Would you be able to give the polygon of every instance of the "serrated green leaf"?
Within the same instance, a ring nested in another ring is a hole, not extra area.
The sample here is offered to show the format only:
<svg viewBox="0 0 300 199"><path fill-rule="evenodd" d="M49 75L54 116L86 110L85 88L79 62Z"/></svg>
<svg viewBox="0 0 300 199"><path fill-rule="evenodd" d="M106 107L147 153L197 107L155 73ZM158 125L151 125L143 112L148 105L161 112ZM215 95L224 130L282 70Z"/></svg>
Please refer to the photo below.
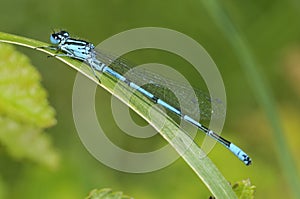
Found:
<svg viewBox="0 0 300 199"><path fill-rule="evenodd" d="M250 179L246 179L248 180L243 180L239 182L236 182L232 187L239 199L253 199L254 197L254 193L256 188L255 186L251 184Z"/></svg>
<svg viewBox="0 0 300 199"><path fill-rule="evenodd" d="M4 146L6 146L7 150L11 156L17 159L27 158L34 161L51 168L55 169L58 165L59 156L52 147L50 139L47 135L42 132L42 129L37 128L34 126L17 122L9 118L0 116L0 140Z"/></svg>
<svg viewBox="0 0 300 199"><path fill-rule="evenodd" d="M86 199L132 199L134 198L125 195L124 196L122 192L119 191L115 192L108 188L104 188L106 189L97 190L97 189L91 191L89 195L89 196L86 197Z"/></svg>
<svg viewBox="0 0 300 199"><path fill-rule="evenodd" d="M0 114L27 124L31 124L41 128L49 127L55 124L54 112L53 108L48 105L47 94L40 84L41 77L34 67L31 66L28 58L24 55L14 50L14 48L10 45L0 44Z"/></svg>
<svg viewBox="0 0 300 199"><path fill-rule="evenodd" d="M39 74L36 70L30 63L28 58L24 55L18 52L10 45L0 44L0 142L6 147L7 151L13 158L18 159L26 158L51 168L57 167L58 163L58 155L51 146L51 142L49 137L43 133L43 129L56 123L54 116L54 109L48 104L46 91L42 87L40 84L41 79Z"/></svg>

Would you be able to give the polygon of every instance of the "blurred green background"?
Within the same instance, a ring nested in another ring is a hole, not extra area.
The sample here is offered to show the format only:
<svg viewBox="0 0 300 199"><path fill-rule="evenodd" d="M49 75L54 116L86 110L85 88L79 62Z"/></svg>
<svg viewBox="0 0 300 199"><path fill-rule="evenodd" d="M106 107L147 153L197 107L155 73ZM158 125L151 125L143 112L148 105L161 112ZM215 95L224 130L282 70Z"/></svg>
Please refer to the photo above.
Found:
<svg viewBox="0 0 300 199"><path fill-rule="evenodd" d="M251 86L253 82L245 73L239 57L222 30L216 24L206 7L199 1L194 0L180 1L144 1L134 0L128 1L116 0L106 1L100 0L86 1L72 0L60 1L56 0L48 1L26 0L2 1L0 9L0 31L19 35L47 42L52 29L65 29L79 37L90 41L96 44L113 35L132 28L151 26L169 28L183 33L193 38L205 48L213 59L221 72L227 92L227 112L226 123L222 135L241 146L253 158L253 165L248 168L218 144L209 156L230 183L249 178L256 188L256 198L293 198L291 189L278 155L274 135L263 108ZM6 198L35 198L80 199L85 197L91 189L109 187L115 190L122 190L127 194L136 198L152 199L157 198L207 198L211 195L202 182L181 159L164 169L150 173L140 174L123 173L107 167L93 158L81 143L75 128L72 115L72 90L76 72L55 59L47 59L45 55L35 51L18 47L18 49L30 57L32 63L42 75L42 84L48 92L50 104L56 109L57 125L46 130L61 158L58 168L52 170L27 160L14 160L7 155L5 147L0 145L0 187L6 194ZM284 130L283 135L299 172L300 162L298 152L300 148L300 102L300 25L299 21L300 3L292 0L286 1L235 1L229 0L220 4L233 24L247 42L257 62L264 81L275 99L275 107ZM166 143L160 136L143 141L125 136L118 128L111 117L110 108L111 95L98 87L96 100L102 103L97 104L99 119L110 128L112 133L109 137L137 151L148 151ZM185 66L173 56L165 55L159 51L143 51L132 54L131 58L135 63L152 62L166 63L178 69Z"/></svg>

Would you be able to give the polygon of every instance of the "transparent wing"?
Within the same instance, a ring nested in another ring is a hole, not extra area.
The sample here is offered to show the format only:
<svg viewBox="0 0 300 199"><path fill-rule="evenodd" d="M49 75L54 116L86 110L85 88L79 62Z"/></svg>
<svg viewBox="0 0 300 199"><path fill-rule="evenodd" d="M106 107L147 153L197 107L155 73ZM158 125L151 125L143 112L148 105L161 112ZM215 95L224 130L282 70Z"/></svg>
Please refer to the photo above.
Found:
<svg viewBox="0 0 300 199"><path fill-rule="evenodd" d="M194 118L199 118L199 111L200 113L200 120L210 120L212 114L217 118L224 117L225 113L225 105L221 100L212 98L205 92L201 90L194 88L184 83L175 81L171 79L168 79L159 74L146 69L142 68L135 69L133 64L131 64L126 60L122 58L117 58L113 55L99 50L100 49L95 49L96 59L100 61L108 66L117 72L125 76L126 78L150 92L157 97L163 100L176 108L180 110L184 113ZM213 104L214 110L211 109Z"/></svg>

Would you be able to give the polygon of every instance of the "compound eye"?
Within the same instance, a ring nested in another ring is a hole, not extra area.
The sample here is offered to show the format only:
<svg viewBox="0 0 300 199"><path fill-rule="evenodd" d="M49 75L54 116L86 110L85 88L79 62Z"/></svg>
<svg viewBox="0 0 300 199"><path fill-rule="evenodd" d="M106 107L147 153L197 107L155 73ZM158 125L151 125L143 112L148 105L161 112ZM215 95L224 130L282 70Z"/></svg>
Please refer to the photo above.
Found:
<svg viewBox="0 0 300 199"><path fill-rule="evenodd" d="M56 35L58 34L53 33L55 34L51 34L50 37L50 42L55 45L59 44L60 42L60 40L58 36Z"/></svg>

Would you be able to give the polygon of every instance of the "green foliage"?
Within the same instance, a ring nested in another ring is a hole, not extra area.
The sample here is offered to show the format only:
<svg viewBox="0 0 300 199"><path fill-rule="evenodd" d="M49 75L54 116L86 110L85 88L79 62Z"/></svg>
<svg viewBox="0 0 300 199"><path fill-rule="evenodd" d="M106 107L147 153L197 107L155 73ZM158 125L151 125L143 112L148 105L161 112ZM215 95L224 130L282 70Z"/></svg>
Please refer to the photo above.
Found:
<svg viewBox="0 0 300 199"><path fill-rule="evenodd" d="M91 191L89 195L89 196L86 197L86 199L132 199L134 198L124 195L122 194L124 193L117 191L119 192L114 192L110 189L108 188L104 188L106 189L96 190L96 189Z"/></svg>
<svg viewBox="0 0 300 199"><path fill-rule="evenodd" d="M226 124L222 134L246 150L253 159L252 167L245 167L220 145L216 145L209 156L219 168L227 180L234 183L238 179L250 178L257 188L255 195L258 198L300 198L292 195L291 189L292 185L299 190L299 184L293 182L289 184L284 171L289 171L294 178L299 179L300 163L299 153L300 139L300 65L300 20L300 1L265 0L259 1L217 1L222 8L221 13L218 9L212 14L216 16L229 18L231 25L224 24L221 28L208 9L198 0L175 2L171 0L163 1L156 0L150 1L126 1L116 0L112 1L98 0L87 1L61 0L46 1L26 0L15 1L1 1L0 24L1 30L47 41L52 28L68 30L79 38L86 39L96 44L117 33L132 28L150 26L166 27L183 33L193 38L205 48L219 68L226 88L227 102ZM127 174L107 168L87 154L74 131L70 103L75 72L55 59L47 59L45 54L25 49L29 54L35 57L35 64L43 75L44 84L51 95L52 103L57 109L59 125L51 129L50 135L60 149L63 161L56 173L36 167L28 166L20 168L19 161L11 166L6 157L0 159L1 174L9 196L3 198L19 199L50 198L63 199L67 198L82 199L94 187L109 187L120 190L137 198L149 199L164 198L181 199L187 197L191 199L207 198L212 194L190 169L184 161L180 159L165 169L147 174ZM290 152L297 164L297 170L282 167L285 157L276 152L279 146L277 141L280 137L275 135L266 118L266 114L258 104L263 101L257 99L258 93L252 91L253 87L257 92L256 80L245 68L247 61L239 62L243 49L231 47L234 39L238 44L241 35L255 57L258 69L274 95L275 106L279 111L280 123L284 124L284 132ZM110 111L110 96L101 88L97 88L96 105L99 122L110 130L108 136L113 142L137 151L148 151L166 144L158 135L148 139L138 139L129 137L120 130L111 117L107 116ZM169 56L161 51L137 50L126 55L132 61L139 64L152 62L166 64L183 73L193 85L200 85L199 81L191 67L175 55ZM224 32L230 29L232 24L239 30L238 35ZM4 146L0 144L0 158L6 152ZM208 0L202 2L207 3L215 2ZM8 184L13 179L14 185Z"/></svg>
<svg viewBox="0 0 300 199"><path fill-rule="evenodd" d="M52 107L49 106L46 92L40 84L40 75L30 63L27 57L16 51L11 45L0 44L0 140L1 144L5 146L7 151L13 158L18 159L26 158L48 167L53 168L57 167L58 161L58 155L52 147L49 137L43 133L43 129L51 126L56 123L54 116L55 113Z"/></svg>
<svg viewBox="0 0 300 199"><path fill-rule="evenodd" d="M239 182L236 182L232 187L239 199L253 199L256 187L253 185L251 183L249 179L245 180L243 180Z"/></svg>

